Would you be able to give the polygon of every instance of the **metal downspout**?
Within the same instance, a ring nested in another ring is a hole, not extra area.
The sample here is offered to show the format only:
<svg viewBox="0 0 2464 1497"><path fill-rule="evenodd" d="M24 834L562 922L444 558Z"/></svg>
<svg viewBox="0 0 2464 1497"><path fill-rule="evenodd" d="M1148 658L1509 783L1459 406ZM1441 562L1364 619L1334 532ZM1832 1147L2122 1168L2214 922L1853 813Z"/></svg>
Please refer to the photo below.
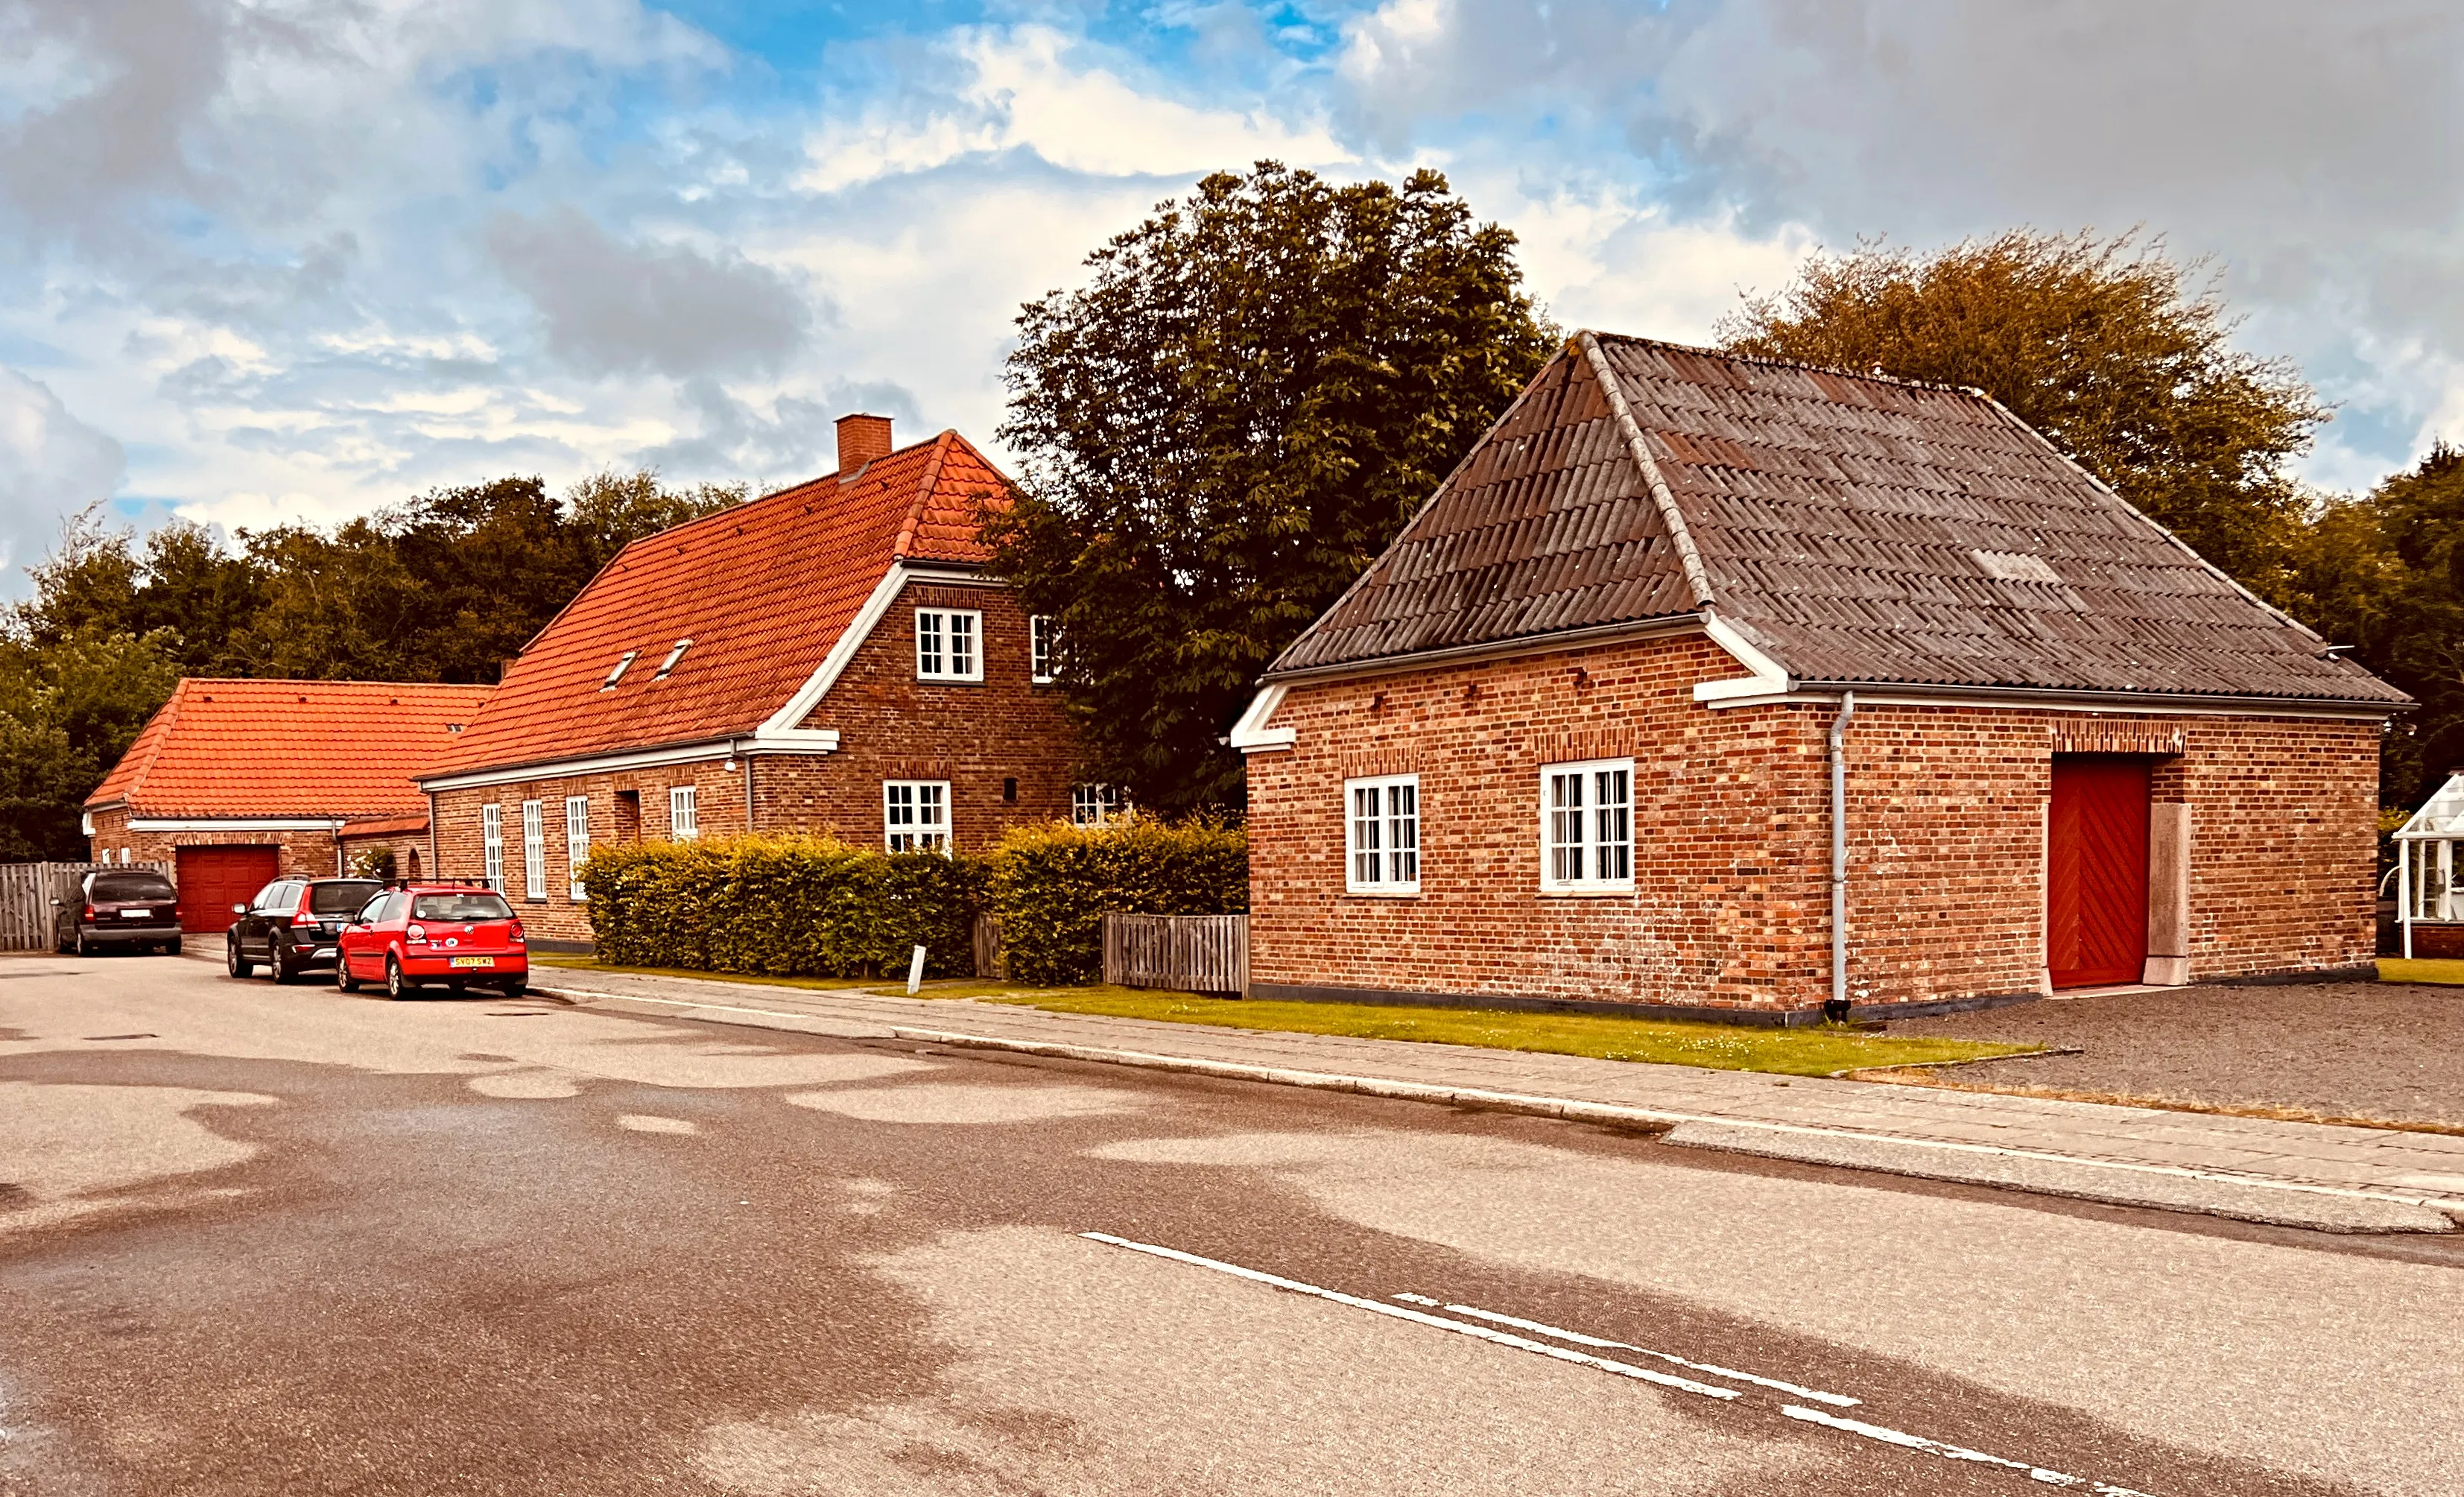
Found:
<svg viewBox="0 0 2464 1497"><path fill-rule="evenodd" d="M2406 960L2412 960L2412 936L2413 881L2410 866L2409 842L2398 838L2399 860L2397 883L2398 914L2402 936L2402 953Z"/></svg>
<svg viewBox="0 0 2464 1497"><path fill-rule="evenodd" d="M1847 851L1845 733L1856 709L1853 691L1841 694L1839 711L1829 732L1832 858L1831 880L1831 947L1832 968L1831 1000L1825 1006L1826 1020L1844 1023L1850 1008L1847 980L1848 855Z"/></svg>

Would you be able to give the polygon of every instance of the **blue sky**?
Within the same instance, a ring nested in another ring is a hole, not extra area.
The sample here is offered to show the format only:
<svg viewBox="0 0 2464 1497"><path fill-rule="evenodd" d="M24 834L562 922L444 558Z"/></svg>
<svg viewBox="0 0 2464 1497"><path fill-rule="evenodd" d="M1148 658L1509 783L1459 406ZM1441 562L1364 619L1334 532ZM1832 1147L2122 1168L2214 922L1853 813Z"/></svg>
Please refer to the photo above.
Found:
<svg viewBox="0 0 2464 1497"><path fill-rule="evenodd" d="M534 472L560 485L600 469L656 465L673 480L790 481L827 465L832 416L885 410L913 437L951 425L988 444L1001 415L1000 365L1019 301L1075 279L1085 253L1206 171L1270 156L1346 178L1440 166L1481 213L1516 230L1529 284L1563 322L1702 341L1745 290L1778 288L1808 251L1878 235L1922 247L2013 225L2158 232L2183 257L2210 256L2252 350L2295 359L2340 410L2304 473L2325 489L2362 488L2464 425L2464 243L2456 233L2464 19L2432 3L1948 4L1898 0L1595 0L868 6L623 0L0 0L0 544L13 592L68 511L100 497L141 524L175 512L227 527L339 518L436 485Z"/></svg>

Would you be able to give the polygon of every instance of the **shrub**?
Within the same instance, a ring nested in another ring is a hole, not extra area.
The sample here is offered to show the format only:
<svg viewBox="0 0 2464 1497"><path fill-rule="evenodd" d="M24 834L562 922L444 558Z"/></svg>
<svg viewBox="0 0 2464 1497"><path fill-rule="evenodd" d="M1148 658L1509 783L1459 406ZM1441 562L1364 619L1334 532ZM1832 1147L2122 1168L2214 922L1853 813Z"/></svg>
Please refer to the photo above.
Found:
<svg viewBox="0 0 2464 1497"><path fill-rule="evenodd" d="M903 969L913 945L926 946L928 976L972 975L972 922L983 904L984 869L975 860L926 853L889 854L815 837L749 836L685 843L649 842L594 849L582 871L600 958L612 964L746 972L785 976L873 976Z"/></svg>
<svg viewBox="0 0 2464 1497"><path fill-rule="evenodd" d="M990 856L989 903L1000 918L1009 978L1024 983L1054 984L1091 982L1101 976L1101 920L1104 914L1210 914L1244 913L1248 907L1245 835L1240 829L1203 819L1176 824L1141 818L1103 827L1078 827L1064 824L1013 828Z"/></svg>

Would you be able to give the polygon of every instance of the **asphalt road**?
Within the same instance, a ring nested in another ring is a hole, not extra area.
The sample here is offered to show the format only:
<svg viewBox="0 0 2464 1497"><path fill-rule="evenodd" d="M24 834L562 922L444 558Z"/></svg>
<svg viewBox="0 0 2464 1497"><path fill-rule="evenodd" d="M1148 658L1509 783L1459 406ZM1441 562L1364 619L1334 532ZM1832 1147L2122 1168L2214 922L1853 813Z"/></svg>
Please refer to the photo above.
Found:
<svg viewBox="0 0 2464 1497"><path fill-rule="evenodd" d="M626 1017L484 997L407 1003L230 979L194 958L0 959L0 1491L14 1493L433 1492L798 1494L1422 1493L2453 1493L2464 1466L2464 1252L2444 1239L2354 1240L1697 1154L1576 1125L1099 1068Z"/></svg>

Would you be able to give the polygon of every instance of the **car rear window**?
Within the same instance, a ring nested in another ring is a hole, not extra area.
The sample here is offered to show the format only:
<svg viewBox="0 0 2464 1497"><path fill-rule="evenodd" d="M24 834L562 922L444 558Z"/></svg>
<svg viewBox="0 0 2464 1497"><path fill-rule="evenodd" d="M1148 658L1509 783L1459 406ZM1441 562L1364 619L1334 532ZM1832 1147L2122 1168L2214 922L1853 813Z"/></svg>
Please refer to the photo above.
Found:
<svg viewBox="0 0 2464 1497"><path fill-rule="evenodd" d="M309 886L309 911L317 914L351 914L362 909L382 886L374 881L318 882Z"/></svg>
<svg viewBox="0 0 2464 1497"><path fill-rule="evenodd" d="M130 872L97 875L91 887L90 897L96 900L120 901L171 899L176 896L172 885L160 874Z"/></svg>
<svg viewBox="0 0 2464 1497"><path fill-rule="evenodd" d="M470 921L508 919L513 913L502 897L493 892L467 892L421 894L414 898L410 917L417 920Z"/></svg>

